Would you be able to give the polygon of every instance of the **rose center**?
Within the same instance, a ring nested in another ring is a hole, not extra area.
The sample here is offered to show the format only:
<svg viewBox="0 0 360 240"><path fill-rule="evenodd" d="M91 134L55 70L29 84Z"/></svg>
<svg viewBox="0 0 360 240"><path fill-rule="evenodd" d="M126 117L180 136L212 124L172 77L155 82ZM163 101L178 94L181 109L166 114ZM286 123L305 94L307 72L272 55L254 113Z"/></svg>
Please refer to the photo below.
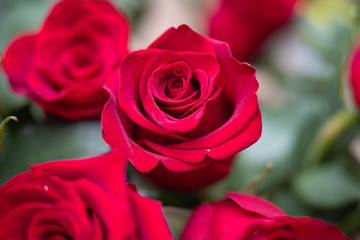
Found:
<svg viewBox="0 0 360 240"><path fill-rule="evenodd" d="M84 67L88 65L92 62L90 57L86 55L82 54L74 54L74 63L77 67L82 68L80 67Z"/></svg>
<svg viewBox="0 0 360 240"><path fill-rule="evenodd" d="M93 63L93 53L90 51L92 50L87 47L79 46L77 47L75 47L71 52L71 58L74 66L78 67L79 68L85 67Z"/></svg>
<svg viewBox="0 0 360 240"><path fill-rule="evenodd" d="M170 78L172 79L168 80L164 90L166 96L170 98L172 98L176 97L177 94L183 90L183 81L179 78Z"/></svg>
<svg viewBox="0 0 360 240"><path fill-rule="evenodd" d="M62 70L65 74L65 76L74 80L80 80L95 76L100 73L102 68L102 64L96 56L96 51L90 47L92 45L85 45L83 46L79 45L75 45L67 50L61 59L62 63Z"/></svg>

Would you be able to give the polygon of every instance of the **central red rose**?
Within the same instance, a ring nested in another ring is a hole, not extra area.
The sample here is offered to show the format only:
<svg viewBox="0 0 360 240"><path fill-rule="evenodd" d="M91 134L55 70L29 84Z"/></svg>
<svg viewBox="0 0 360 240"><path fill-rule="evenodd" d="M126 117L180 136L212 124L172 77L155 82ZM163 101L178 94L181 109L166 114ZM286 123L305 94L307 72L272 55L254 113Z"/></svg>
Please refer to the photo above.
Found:
<svg viewBox="0 0 360 240"><path fill-rule="evenodd" d="M106 142L115 150L127 145L128 149L127 157L136 169L164 187L187 190L202 187L226 176L235 154L256 142L261 134L261 118L256 93L258 86L254 69L248 64L239 62L232 57L227 44L207 38L193 31L187 25L182 25L178 29L172 28L167 31L146 49L133 52L124 59L119 72L115 72L109 77L105 86L111 97L104 109L102 117L103 135Z"/></svg>

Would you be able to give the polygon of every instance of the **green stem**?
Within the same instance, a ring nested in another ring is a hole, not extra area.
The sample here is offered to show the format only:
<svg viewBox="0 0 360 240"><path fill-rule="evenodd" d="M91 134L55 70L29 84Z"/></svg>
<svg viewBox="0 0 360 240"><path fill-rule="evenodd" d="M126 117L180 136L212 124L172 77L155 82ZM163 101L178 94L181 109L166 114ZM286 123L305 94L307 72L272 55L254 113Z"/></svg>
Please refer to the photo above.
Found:
<svg viewBox="0 0 360 240"><path fill-rule="evenodd" d="M320 129L314 140L309 148L308 152L305 156L305 166L313 166L317 165L321 162L336 140L347 130L359 120L359 115L353 113L345 109L342 109L325 122L325 123Z"/></svg>
<svg viewBox="0 0 360 240"><path fill-rule="evenodd" d="M19 122L18 121L17 117L13 116L8 116L8 117L4 119L1 123L0 128L0 153L2 149L2 147L3 139L5 126L10 120L14 120L15 122Z"/></svg>
<svg viewBox="0 0 360 240"><path fill-rule="evenodd" d="M340 222L339 225L343 232L347 234L352 234L359 230L360 228L360 217L359 219L360 211L360 202L359 202L356 209L355 209Z"/></svg>
<svg viewBox="0 0 360 240"><path fill-rule="evenodd" d="M268 163L265 170L256 176L243 188L242 192L250 194L255 194L259 184L262 182L265 177L269 175L273 168L273 164L272 163Z"/></svg>

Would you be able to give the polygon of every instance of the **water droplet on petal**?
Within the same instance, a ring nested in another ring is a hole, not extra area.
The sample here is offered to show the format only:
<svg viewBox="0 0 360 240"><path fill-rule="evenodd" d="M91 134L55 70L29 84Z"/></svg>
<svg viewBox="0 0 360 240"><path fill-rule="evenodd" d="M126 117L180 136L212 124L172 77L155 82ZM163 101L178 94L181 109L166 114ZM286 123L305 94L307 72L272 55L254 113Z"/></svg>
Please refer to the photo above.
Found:
<svg viewBox="0 0 360 240"><path fill-rule="evenodd" d="M49 187L46 185L44 185L44 189L45 191L49 191Z"/></svg>

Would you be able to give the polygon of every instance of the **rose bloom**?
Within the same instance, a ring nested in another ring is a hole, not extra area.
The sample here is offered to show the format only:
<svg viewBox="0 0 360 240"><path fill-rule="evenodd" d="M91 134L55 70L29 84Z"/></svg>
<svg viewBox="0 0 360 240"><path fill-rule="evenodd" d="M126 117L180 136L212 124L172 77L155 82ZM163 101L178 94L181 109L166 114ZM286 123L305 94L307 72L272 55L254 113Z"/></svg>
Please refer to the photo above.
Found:
<svg viewBox="0 0 360 240"><path fill-rule="evenodd" d="M107 75L117 67L128 53L128 38L129 32L127 20L107 1L101 0L63 0L54 6L39 32L34 34L22 35L12 42L5 53L3 61L3 69L8 77L11 88L15 92L26 96L35 102L47 112L67 119L74 120L85 118L100 117L102 109L108 98L105 91L102 87Z"/></svg>
<svg viewBox="0 0 360 240"><path fill-rule="evenodd" d="M255 196L236 193L227 193L230 199L224 200L210 204L203 204L196 209L188 221L182 234L180 240L187 240L191 239L202 240L261 240L276 240L280 239L293 240L350 240L341 233L337 226L333 225L328 225L320 219L313 219L306 217L294 218L287 215L271 203Z"/></svg>
<svg viewBox="0 0 360 240"><path fill-rule="evenodd" d="M228 43L234 57L241 61L245 61L252 57L264 41L276 30L287 22L293 11L296 0L223 0L219 1L219 6L210 17L209 24L209 35L212 37Z"/></svg>
<svg viewBox="0 0 360 240"><path fill-rule="evenodd" d="M12 178L0 188L0 239L24 240L22 239L53 240L90 240L155 239L173 239L162 213L161 203L141 196L131 187L125 185L125 159L119 161L119 154L110 153L104 155L91 158L75 160L56 161L33 166L30 171L19 174Z"/></svg>
<svg viewBox="0 0 360 240"><path fill-rule="evenodd" d="M355 48L355 49L352 53L350 60L349 76L350 82L353 98L358 109L360 109L360 44L358 44Z"/></svg>
<svg viewBox="0 0 360 240"><path fill-rule="evenodd" d="M248 64L239 62L232 57L227 44L200 35L184 24L177 29L170 28L146 49L133 52L124 59L120 69L110 76L105 85L111 97L104 109L102 117L103 137L113 150L128 145L128 159L138 171L142 172L151 179L164 187L182 190L192 190L212 183L227 175L235 154L251 145L259 139L262 127L256 92L258 88L258 83L255 77L255 70Z"/></svg>

